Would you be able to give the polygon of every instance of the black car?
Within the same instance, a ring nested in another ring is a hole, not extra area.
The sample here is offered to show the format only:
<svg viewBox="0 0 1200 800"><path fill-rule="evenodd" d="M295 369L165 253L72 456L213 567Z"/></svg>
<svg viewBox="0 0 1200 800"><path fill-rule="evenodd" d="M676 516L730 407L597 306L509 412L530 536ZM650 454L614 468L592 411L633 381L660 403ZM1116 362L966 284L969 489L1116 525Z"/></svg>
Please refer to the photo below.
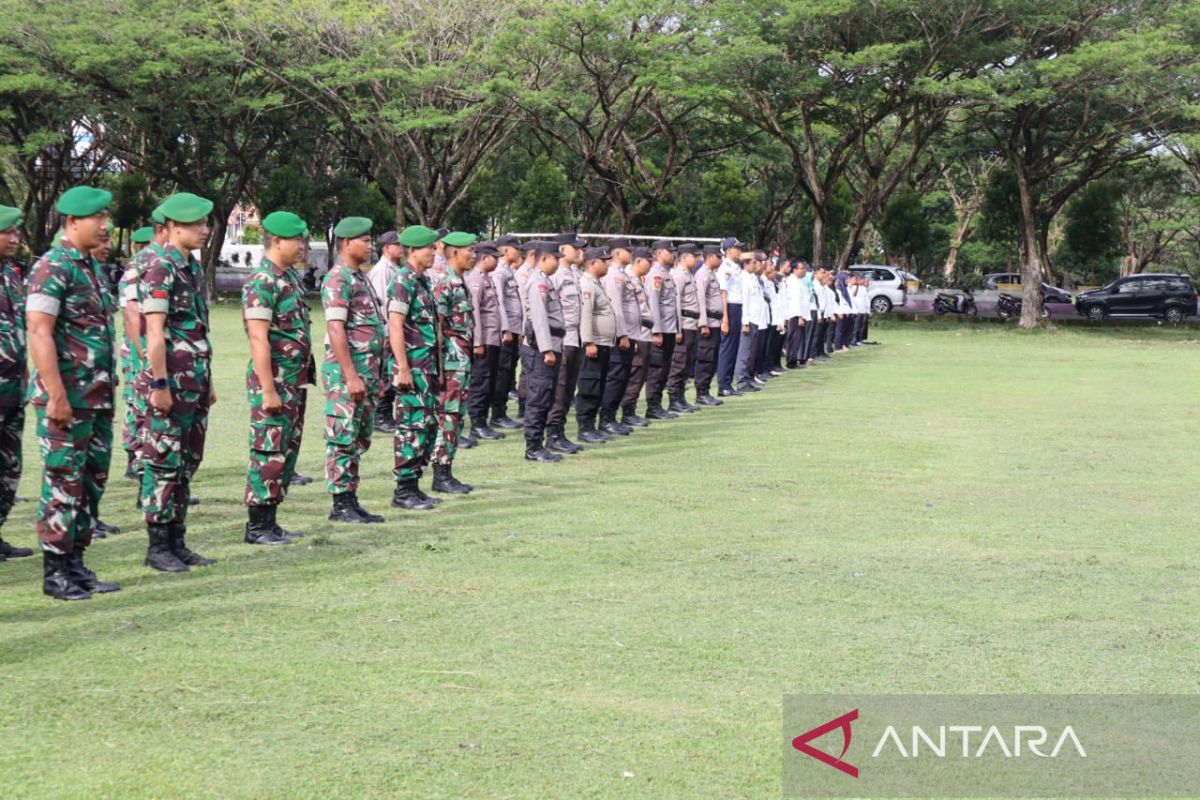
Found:
<svg viewBox="0 0 1200 800"><path fill-rule="evenodd" d="M1080 293L1076 299L1076 307L1079 314L1091 320L1099 321L1109 317L1147 316L1162 319L1172 323L1178 323L1197 312L1197 290L1190 276L1173 273L1144 273L1120 278L1101 288Z"/></svg>
<svg viewBox="0 0 1200 800"><path fill-rule="evenodd" d="M1042 287L1043 291L1043 303L1058 303L1069 304L1075 301L1070 293L1043 281ZM986 289L996 290L999 284L1009 284L1020 285L1022 282L1020 273L992 273L984 276Z"/></svg>

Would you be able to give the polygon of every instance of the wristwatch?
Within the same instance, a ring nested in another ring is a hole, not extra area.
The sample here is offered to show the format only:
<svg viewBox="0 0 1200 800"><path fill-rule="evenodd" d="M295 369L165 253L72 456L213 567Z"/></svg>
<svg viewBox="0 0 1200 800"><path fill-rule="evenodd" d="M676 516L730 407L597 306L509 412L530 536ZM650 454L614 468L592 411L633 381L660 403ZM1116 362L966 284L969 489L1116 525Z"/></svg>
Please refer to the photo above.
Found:
<svg viewBox="0 0 1200 800"><path fill-rule="evenodd" d="M160 378L158 379L152 379L150 383L150 388L153 390L159 390L166 389L170 386L167 378Z"/></svg>

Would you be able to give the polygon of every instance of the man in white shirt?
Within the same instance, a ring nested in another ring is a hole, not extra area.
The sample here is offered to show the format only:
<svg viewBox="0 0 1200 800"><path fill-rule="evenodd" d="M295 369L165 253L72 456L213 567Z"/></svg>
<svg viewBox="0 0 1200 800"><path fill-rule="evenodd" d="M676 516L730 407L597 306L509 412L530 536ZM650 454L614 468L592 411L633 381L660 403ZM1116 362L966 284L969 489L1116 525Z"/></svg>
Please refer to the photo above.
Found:
<svg viewBox="0 0 1200 800"><path fill-rule="evenodd" d="M388 296L388 288L403 259L403 248L399 243L399 235L395 230L383 233L377 241L381 255L379 261L367 272L366 277L380 306L380 316L386 318L384 305ZM393 403L395 391L389 370L390 358L383 358L384 373L381 377L381 395L375 410L374 430L394 434L395 426L393 418Z"/></svg>
<svg viewBox="0 0 1200 800"><path fill-rule="evenodd" d="M798 260L785 281L786 289L787 320L786 363L789 368L800 368L804 366L804 341L811 310L809 298L810 292L803 279L806 277L806 264Z"/></svg>
<svg viewBox="0 0 1200 800"><path fill-rule="evenodd" d="M766 311L761 285L757 279L760 266L756 252L746 257L741 275L742 305L742 323L736 357L735 372L737 383L737 391L742 393L759 391L760 387L754 377L754 373L757 337Z"/></svg>
<svg viewBox="0 0 1200 800"><path fill-rule="evenodd" d="M736 395L733 384L743 326L742 253L743 244L734 237L723 239L721 246L724 256L717 270L717 278L723 301L724 311L721 324L721 338L718 354L717 381L719 397Z"/></svg>

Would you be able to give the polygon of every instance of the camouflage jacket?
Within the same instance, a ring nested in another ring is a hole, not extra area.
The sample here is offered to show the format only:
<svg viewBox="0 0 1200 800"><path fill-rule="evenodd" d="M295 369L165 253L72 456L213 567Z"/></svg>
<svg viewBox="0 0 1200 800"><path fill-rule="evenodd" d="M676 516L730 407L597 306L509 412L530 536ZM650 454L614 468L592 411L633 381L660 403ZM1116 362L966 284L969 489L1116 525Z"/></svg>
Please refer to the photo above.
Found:
<svg viewBox="0 0 1200 800"><path fill-rule="evenodd" d="M270 325L268 335L275 379L296 387L310 382L316 377L308 374L312 356L310 311L306 295L295 270L289 268L279 271L271 261L264 258L243 284L242 300L244 321L253 319L269 321ZM253 359L249 365L249 374L253 376Z"/></svg>
<svg viewBox="0 0 1200 800"><path fill-rule="evenodd" d="M25 402L27 372L25 312L25 283L19 266L14 259L0 261L0 408L18 407Z"/></svg>
<svg viewBox="0 0 1200 800"><path fill-rule="evenodd" d="M143 261L138 280L136 298L142 314L165 313L166 369L172 389L193 392L209 391L207 362L211 359L211 343L209 339L209 309L205 294L204 271L196 259L169 244L162 247L146 248L152 252ZM148 363L143 365L140 380L148 382L152 377ZM198 361L205 361L203 370L196 369Z"/></svg>
<svg viewBox="0 0 1200 800"><path fill-rule="evenodd" d="M437 312L430 282L427 276L416 274L409 265L405 263L397 272L389 286L387 308L389 314L399 314L405 316L404 337L410 370L428 373L437 373Z"/></svg>
<svg viewBox="0 0 1200 800"><path fill-rule="evenodd" d="M473 345L473 308L467 288L462 277L450 269L434 285L434 296L442 332L443 346L443 366L448 371L463 371L470 367Z"/></svg>
<svg viewBox="0 0 1200 800"><path fill-rule="evenodd" d="M387 335L378 299L364 272L338 262L324 278L321 295L327 321L344 321L350 355L355 369L369 386L377 384L380 379ZM325 338L325 357L322 370L327 392L344 386L344 378L327 334Z"/></svg>
<svg viewBox="0 0 1200 800"><path fill-rule="evenodd" d="M53 334L59 369L70 406L76 409L112 409L115 384L113 349L115 336L112 318L115 304L99 263L89 255L85 256L64 240L61 246L53 248L41 257L32 268L27 286L26 310L48 314L56 318ZM49 398L41 376L35 369L29 397L35 405L45 405Z"/></svg>
<svg viewBox="0 0 1200 800"><path fill-rule="evenodd" d="M138 302L138 283L142 267L152 256L162 254L161 247L151 242L131 257L118 282L118 306L123 309L130 300ZM141 364L134 364L130 360L136 353L131 344L131 333L140 339L144 336L145 326L144 314L139 313L139 327L137 331L124 330L119 352L119 357L124 368L132 367L134 373L141 368Z"/></svg>

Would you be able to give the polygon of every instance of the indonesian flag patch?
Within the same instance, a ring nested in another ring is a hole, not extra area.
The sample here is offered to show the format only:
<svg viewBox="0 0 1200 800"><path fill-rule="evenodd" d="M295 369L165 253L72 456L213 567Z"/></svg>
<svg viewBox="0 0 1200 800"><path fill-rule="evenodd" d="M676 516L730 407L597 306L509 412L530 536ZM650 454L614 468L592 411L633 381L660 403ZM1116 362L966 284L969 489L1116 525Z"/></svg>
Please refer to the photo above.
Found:
<svg viewBox="0 0 1200 800"><path fill-rule="evenodd" d="M166 299L169 297L169 293L163 289L156 289L151 291L151 297L157 299Z"/></svg>
<svg viewBox="0 0 1200 800"><path fill-rule="evenodd" d="M661 289L662 281L662 276L655 276L653 280L656 291L657 290Z"/></svg>

